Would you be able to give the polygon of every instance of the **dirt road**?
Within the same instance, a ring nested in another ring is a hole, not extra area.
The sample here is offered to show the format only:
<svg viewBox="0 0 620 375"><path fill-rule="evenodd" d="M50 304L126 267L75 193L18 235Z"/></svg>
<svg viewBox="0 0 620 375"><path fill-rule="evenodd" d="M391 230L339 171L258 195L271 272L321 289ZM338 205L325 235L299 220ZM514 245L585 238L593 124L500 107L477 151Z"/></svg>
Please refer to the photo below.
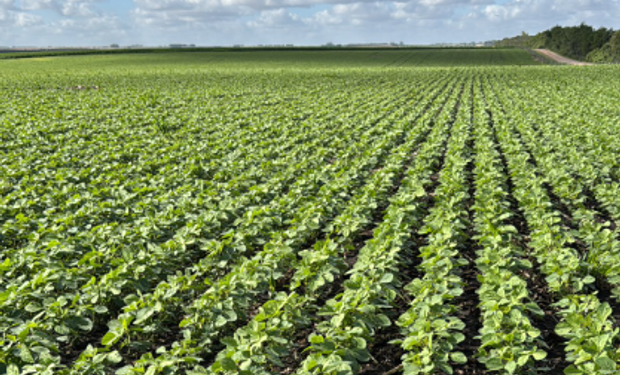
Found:
<svg viewBox="0 0 620 375"><path fill-rule="evenodd" d="M561 64L569 65L584 66L590 66L595 64L590 63L582 62L571 59L560 55L556 53L546 49L535 49L536 52L549 58Z"/></svg>

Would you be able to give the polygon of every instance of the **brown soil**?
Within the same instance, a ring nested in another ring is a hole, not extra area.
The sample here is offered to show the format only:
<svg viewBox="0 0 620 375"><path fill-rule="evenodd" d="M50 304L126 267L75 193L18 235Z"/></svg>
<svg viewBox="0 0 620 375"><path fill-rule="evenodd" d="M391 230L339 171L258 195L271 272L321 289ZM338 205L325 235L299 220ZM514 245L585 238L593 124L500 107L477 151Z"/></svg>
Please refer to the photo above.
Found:
<svg viewBox="0 0 620 375"><path fill-rule="evenodd" d="M545 49L535 49L535 53L536 52L544 56L561 64L579 66L591 66L595 64L585 62L577 61L560 55L552 51Z"/></svg>

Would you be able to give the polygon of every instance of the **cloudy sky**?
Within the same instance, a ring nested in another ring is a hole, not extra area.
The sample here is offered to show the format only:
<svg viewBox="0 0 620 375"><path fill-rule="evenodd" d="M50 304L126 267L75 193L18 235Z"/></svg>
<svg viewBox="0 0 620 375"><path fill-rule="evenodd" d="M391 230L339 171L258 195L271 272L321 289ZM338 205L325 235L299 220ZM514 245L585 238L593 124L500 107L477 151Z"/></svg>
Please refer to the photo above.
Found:
<svg viewBox="0 0 620 375"><path fill-rule="evenodd" d="M577 25L583 21L596 27L605 26L620 30L620 0L331 0L0 0L0 46L75 46L121 44L165 45L171 43L193 43L198 45L263 44L286 44L307 45L328 43L397 42L402 41L409 44L424 44L440 42L464 42L497 39L518 34L522 31L534 33L556 25Z"/></svg>

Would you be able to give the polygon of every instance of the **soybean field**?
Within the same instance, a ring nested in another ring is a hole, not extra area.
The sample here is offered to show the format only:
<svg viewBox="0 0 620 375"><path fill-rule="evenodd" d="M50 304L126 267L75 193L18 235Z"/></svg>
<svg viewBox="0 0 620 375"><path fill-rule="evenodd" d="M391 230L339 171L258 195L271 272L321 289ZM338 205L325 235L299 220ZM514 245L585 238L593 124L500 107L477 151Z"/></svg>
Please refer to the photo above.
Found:
<svg viewBox="0 0 620 375"><path fill-rule="evenodd" d="M519 49L405 49L399 50L205 52L33 58L0 61L0 375L317 374L620 374L620 69L616 66L548 66Z"/></svg>

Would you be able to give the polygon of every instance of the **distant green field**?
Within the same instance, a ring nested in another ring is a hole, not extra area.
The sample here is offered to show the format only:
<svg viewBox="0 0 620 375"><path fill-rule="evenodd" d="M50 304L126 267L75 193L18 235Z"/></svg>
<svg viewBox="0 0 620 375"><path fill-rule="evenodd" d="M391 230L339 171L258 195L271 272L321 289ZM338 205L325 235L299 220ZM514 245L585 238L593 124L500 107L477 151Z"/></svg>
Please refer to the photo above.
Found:
<svg viewBox="0 0 620 375"><path fill-rule="evenodd" d="M3 71L26 70L31 67L37 70L76 70L118 69L123 67L129 69L150 69L159 67L172 69L185 68L241 69L245 70L260 69L296 69L319 68L323 69L344 68L385 68L455 66L522 65L534 65L538 64L526 51L516 49L420 49L418 50L354 50L340 51L336 50L316 51L262 51L157 53L51 57L47 56L24 59L0 61Z"/></svg>
<svg viewBox="0 0 620 375"><path fill-rule="evenodd" d="M170 375L227 374L244 375L507 374L614 374L620 372L620 111L620 66L542 66L522 50L403 50L205 52L32 58L0 61L0 375Z"/></svg>

